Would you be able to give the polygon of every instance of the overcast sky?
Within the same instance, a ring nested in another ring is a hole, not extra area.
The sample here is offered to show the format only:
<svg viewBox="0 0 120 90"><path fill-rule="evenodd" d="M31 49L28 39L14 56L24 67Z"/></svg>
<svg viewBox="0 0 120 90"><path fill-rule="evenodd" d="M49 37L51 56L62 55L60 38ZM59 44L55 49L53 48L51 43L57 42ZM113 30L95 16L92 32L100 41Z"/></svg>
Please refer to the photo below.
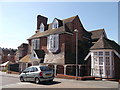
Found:
<svg viewBox="0 0 120 90"><path fill-rule="evenodd" d="M40 15L48 17L48 23L50 23L52 22L54 18L63 19L68 18L73 16L78 15L83 25L87 31L95 30L104 28L107 34L108 38L109 38L117 42L118 42L118 3L116 2L55 2L12 2L1 2L0 5L0 47L9 48L17 48L20 44L25 43L27 43L27 39L35 33L36 27L36 19L37 15Z"/></svg>

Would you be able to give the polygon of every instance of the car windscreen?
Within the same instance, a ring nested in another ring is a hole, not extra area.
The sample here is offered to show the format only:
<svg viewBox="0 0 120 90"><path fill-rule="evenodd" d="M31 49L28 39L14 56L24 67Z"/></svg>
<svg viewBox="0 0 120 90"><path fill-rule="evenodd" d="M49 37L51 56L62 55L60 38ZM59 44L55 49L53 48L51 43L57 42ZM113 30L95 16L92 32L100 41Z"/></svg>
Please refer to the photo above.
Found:
<svg viewBox="0 0 120 90"><path fill-rule="evenodd" d="M47 66L40 66L41 71L52 71L52 68Z"/></svg>

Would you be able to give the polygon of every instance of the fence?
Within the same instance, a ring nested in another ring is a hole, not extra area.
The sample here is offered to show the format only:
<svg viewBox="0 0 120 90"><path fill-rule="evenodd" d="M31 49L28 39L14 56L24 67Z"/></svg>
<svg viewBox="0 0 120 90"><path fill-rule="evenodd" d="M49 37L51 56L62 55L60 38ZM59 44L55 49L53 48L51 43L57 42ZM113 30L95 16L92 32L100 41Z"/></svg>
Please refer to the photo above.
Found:
<svg viewBox="0 0 120 90"><path fill-rule="evenodd" d="M20 72L19 71L19 64L9 64L8 67L8 71Z"/></svg>

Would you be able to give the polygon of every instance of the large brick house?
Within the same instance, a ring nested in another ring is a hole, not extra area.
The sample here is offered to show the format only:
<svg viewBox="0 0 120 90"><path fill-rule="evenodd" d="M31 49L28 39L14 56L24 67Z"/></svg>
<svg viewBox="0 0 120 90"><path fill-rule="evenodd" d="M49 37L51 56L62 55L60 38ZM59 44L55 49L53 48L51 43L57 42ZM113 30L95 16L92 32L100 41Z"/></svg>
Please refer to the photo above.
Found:
<svg viewBox="0 0 120 90"><path fill-rule="evenodd" d="M115 77L120 77L119 75L120 71L118 68L118 65L116 64L120 64L120 59L119 54L120 54L118 50L113 46L111 46L111 44L117 46L120 50L120 46L116 43L108 39L104 29L101 29L88 32L83 26L78 16L79 15L75 16L65 19L61 20L57 18L53 19L53 22L48 24L47 22L48 18L40 15L38 15L37 18L37 30L34 32L36 33L29 38L28 37L29 47L28 54L29 55L25 56L30 58L31 62L37 61L39 65L40 64L47 64L53 66L54 69L57 70L57 73L75 75L76 71L75 72L76 54L76 34L74 31L76 28L78 31L78 69L79 75L90 75L106 77L106 74L103 73L106 73L107 71L107 77L108 77L108 73L105 65L104 63L101 67L101 63L105 62L105 60L112 62L113 60L114 62L114 69L116 68L116 70L114 74L114 78ZM95 63L92 62L95 61L95 60L92 55L97 56L91 53L93 53L94 52L101 53L103 56L98 59L98 61L104 61L100 63L97 62ZM112 66L111 62L109 66L107 65L107 69L108 68L110 67L110 71L111 70ZM108 55L109 54L109 61L108 58L108 57L105 57L104 54ZM93 66L95 66L95 65L99 67L94 67L95 70L93 70ZM113 55L111 52L112 52L115 51L114 53L114 57ZM113 77L113 76L110 76L111 74L109 76L109 77ZM109 71L111 72L109 73L113 73L113 72ZM110 52L107 52L109 51L110 49ZM104 58L103 59L103 60L100 59ZM109 41L109 45L108 43Z"/></svg>
<svg viewBox="0 0 120 90"><path fill-rule="evenodd" d="M84 52L89 44L90 43L89 40L91 37L91 33L87 32L84 28L80 21L79 17L77 16L72 17L67 19L62 20L55 18L52 23L48 24L47 23L47 18L42 16L38 15L37 20L37 30L35 34L33 36L28 39L30 46L31 52L33 51L40 50L44 50L45 53L44 60L39 62L45 63L49 63L64 64L75 64L75 40L75 34L74 30L77 29L79 31L78 34L79 48L79 52L83 52L83 53L79 53L81 57L79 57L79 59L78 63L81 64L83 63L84 55ZM86 46L86 48L82 48ZM87 38L89 39L86 39Z"/></svg>

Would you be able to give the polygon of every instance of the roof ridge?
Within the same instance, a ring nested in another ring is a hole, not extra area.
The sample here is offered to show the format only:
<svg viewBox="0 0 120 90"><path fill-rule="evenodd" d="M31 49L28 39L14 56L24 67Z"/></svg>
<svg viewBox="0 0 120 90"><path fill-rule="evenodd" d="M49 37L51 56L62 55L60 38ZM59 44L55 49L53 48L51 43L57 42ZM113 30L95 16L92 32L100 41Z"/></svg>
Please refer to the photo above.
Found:
<svg viewBox="0 0 120 90"><path fill-rule="evenodd" d="M90 48L93 49L100 49L111 48L112 49L113 48L109 42L109 41L106 40L110 40L102 36L101 36L97 42Z"/></svg>
<svg viewBox="0 0 120 90"><path fill-rule="evenodd" d="M62 19L62 21L63 21L74 18L78 16L77 14L76 16L68 17L70 18Z"/></svg>
<svg viewBox="0 0 120 90"><path fill-rule="evenodd" d="M106 42L109 46L109 47L113 48L111 45L107 40L110 40L104 37L102 37L103 41L103 44L105 48L105 44Z"/></svg>
<svg viewBox="0 0 120 90"><path fill-rule="evenodd" d="M90 31L89 32L101 31L105 31L104 28L103 29L99 29Z"/></svg>

